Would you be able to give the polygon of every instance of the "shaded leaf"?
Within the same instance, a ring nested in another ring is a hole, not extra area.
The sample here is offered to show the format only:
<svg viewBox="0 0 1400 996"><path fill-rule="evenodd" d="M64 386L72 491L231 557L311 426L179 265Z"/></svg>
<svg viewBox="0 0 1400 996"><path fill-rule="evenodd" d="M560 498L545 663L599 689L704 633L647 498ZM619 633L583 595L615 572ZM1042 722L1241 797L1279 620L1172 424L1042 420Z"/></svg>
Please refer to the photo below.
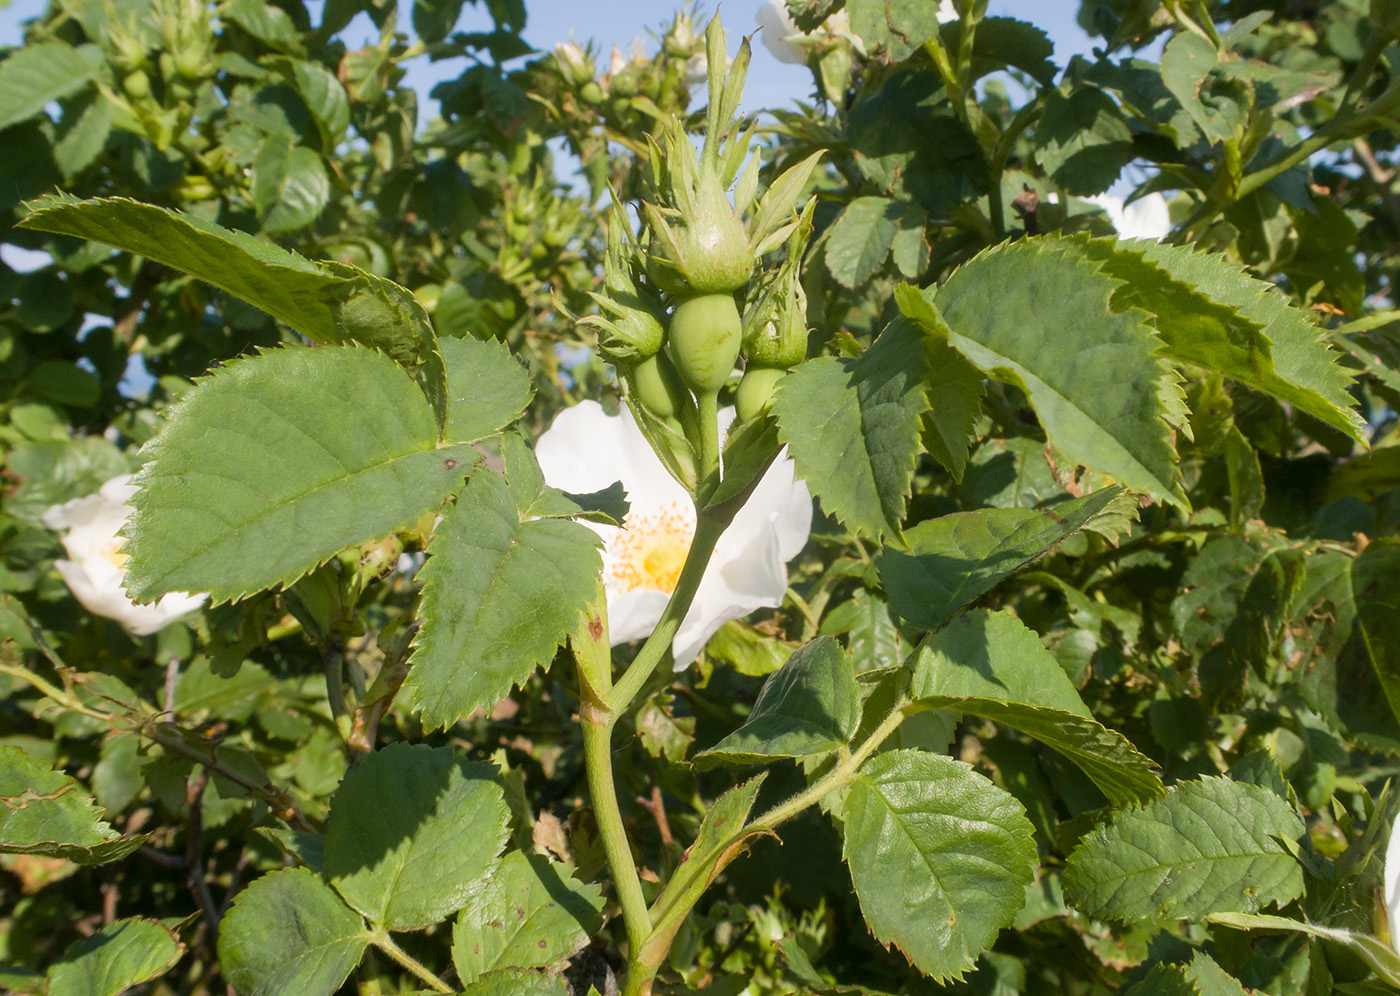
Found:
<svg viewBox="0 0 1400 996"><path fill-rule="evenodd" d="M878 197L857 197L847 205L828 233L825 255L828 269L838 282L849 289L860 286L881 269L899 231L899 222L903 213L900 205L890 199Z"/></svg>
<svg viewBox="0 0 1400 996"><path fill-rule="evenodd" d="M926 629L936 629L956 611L1076 531L1089 525L1097 514L1110 510L1120 490L1114 486L1040 510L1013 508L954 513L916 525L906 533L907 551L889 545L878 554L877 565L882 585L889 594L891 607L905 619Z"/></svg>
<svg viewBox="0 0 1400 996"><path fill-rule="evenodd" d="M762 762L776 758L797 758L830 753L847 743L860 722L860 700L853 667L840 645L830 637L820 637L794 652L781 668L768 677L745 723L711 748L696 755L696 761L738 764Z"/></svg>
<svg viewBox="0 0 1400 996"><path fill-rule="evenodd" d="M950 474L960 484L968 462L976 421L982 412L982 401L986 391L981 373L959 353L944 341L929 342L929 374L927 379L930 407L923 417L921 438L924 447Z"/></svg>
<svg viewBox="0 0 1400 996"><path fill-rule="evenodd" d="M263 876L241 890L220 925L218 952L222 975L241 996L331 996L359 962L369 940L363 920L315 873L307 869L284 869Z"/></svg>
<svg viewBox="0 0 1400 996"><path fill-rule="evenodd" d="M563 976L531 972L511 970L491 973L463 989L460 996L568 996L570 990Z"/></svg>
<svg viewBox="0 0 1400 996"><path fill-rule="evenodd" d="M0 64L0 129L4 129L39 113L51 102L67 95L87 84L104 64L103 53L97 45L87 44L75 47L59 41L46 41L24 46L10 53Z"/></svg>
<svg viewBox="0 0 1400 996"><path fill-rule="evenodd" d="M565 866L515 850L507 854L483 888L471 897L458 916L453 930L452 957L460 979L465 983L472 983L490 971L509 968L526 969L547 967L563 961L587 945L590 936L601 928L603 899L599 887L578 882Z"/></svg>
<svg viewBox="0 0 1400 996"><path fill-rule="evenodd" d="M1024 905L1037 857L1031 825L1017 801L965 764L946 757L913 750L893 750L878 755L862 767L845 800L843 852L866 920L877 940L898 946L921 972L939 981L964 974Z"/></svg>
<svg viewBox="0 0 1400 996"><path fill-rule="evenodd" d="M290 584L344 548L409 525L454 492L477 453L466 444L438 447L433 411L403 369L381 355L362 348L284 348L231 362L200 382L145 450L152 460L133 481L142 487L131 502L137 510L127 527L132 554L127 573L128 592L143 601L174 591L209 591L214 602L230 601L257 590Z"/></svg>
<svg viewBox="0 0 1400 996"><path fill-rule="evenodd" d="M118 996L129 988L158 977L173 967L183 953L183 947L170 929L152 920L132 918L114 921L92 935L72 944L49 970L47 996Z"/></svg>
<svg viewBox="0 0 1400 996"><path fill-rule="evenodd" d="M452 749L397 743L376 751L348 773L332 797L330 817L325 837L325 870L333 886L348 903L375 923L396 930L421 928L442 920L464 906L493 866L506 841L509 810L492 766L463 761Z"/></svg>
<svg viewBox="0 0 1400 996"><path fill-rule="evenodd" d="M1054 90L1046 100L1044 113L1037 125L1035 133L1036 159L1055 183L1070 194L1089 195L1102 193L1116 181L1123 168L1135 155L1131 133L1117 105L1107 93L1093 86L1081 86L1067 97Z"/></svg>

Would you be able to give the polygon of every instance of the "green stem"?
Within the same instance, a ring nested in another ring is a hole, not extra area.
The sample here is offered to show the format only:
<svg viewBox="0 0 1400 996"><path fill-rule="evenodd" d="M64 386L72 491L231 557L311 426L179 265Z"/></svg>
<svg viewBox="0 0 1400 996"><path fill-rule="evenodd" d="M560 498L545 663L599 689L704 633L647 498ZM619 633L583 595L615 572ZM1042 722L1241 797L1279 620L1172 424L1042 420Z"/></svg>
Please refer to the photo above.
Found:
<svg viewBox="0 0 1400 996"><path fill-rule="evenodd" d="M692 603L717 542L729 523L728 517L717 518L710 512L698 511L696 531L675 589L656 627L628 668L615 684L606 705L614 720L627 710L635 697L670 650L672 641Z"/></svg>
<svg viewBox="0 0 1400 996"><path fill-rule="evenodd" d="M630 958L642 949L651 928L647 905L633 859L616 793L612 761L611 736L616 714L592 708L585 701L582 718L586 772L595 818L611 872L628 939Z"/></svg>
<svg viewBox="0 0 1400 996"><path fill-rule="evenodd" d="M718 420L717 392L704 392L696 395L700 438L699 463L697 470L697 506L705 505L709 496L718 485L720 477L720 450Z"/></svg>
<svg viewBox="0 0 1400 996"><path fill-rule="evenodd" d="M682 864L650 910L654 925L639 958L634 956L623 996L639 996L649 991L650 982L666 957L675 935L710 883L743 849L733 846L743 839L773 830L828 794L853 780L860 767L905 719L907 702L894 708L855 752L844 752L839 763L828 773L803 792L731 832L726 843L715 848L720 857L714 865L703 867L699 862Z"/></svg>
<svg viewBox="0 0 1400 996"><path fill-rule="evenodd" d="M433 991L441 993L451 993L455 991L441 979L397 945L390 936L386 929L377 925L370 933L369 938L373 944L401 966L415 975Z"/></svg>

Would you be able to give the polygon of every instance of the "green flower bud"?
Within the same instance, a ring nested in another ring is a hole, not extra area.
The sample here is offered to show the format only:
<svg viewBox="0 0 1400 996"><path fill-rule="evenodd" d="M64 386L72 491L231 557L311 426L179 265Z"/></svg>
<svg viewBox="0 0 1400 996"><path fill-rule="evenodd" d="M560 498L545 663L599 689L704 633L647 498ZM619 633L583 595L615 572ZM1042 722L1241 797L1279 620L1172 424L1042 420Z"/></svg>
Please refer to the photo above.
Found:
<svg viewBox="0 0 1400 996"><path fill-rule="evenodd" d="M660 349L665 338L664 309L658 296L643 281L640 267L641 253L632 240L622 208L616 205L609 216L604 271L604 294L590 294L604 314L583 318L580 323L594 327L599 333L599 348L607 358L620 363L654 356Z"/></svg>
<svg viewBox="0 0 1400 996"><path fill-rule="evenodd" d="M680 275L689 293L700 294L732 293L742 287L750 278L755 262L755 255L741 219L726 194L720 177L708 169L684 168L691 163L684 163L672 180L675 185L685 184L689 189L672 193L677 205L672 222L654 205L646 204L648 220L656 237L661 261ZM695 155L684 136L669 145L683 157Z"/></svg>
<svg viewBox="0 0 1400 996"><path fill-rule="evenodd" d="M127 96L134 100L143 100L151 94L151 83L148 75L144 70L138 69L127 74L122 81L122 87Z"/></svg>
<svg viewBox="0 0 1400 996"><path fill-rule="evenodd" d="M771 407L774 390L778 380L788 371L782 367L752 365L747 368L737 389L735 402L738 421L746 421L761 415Z"/></svg>
<svg viewBox="0 0 1400 996"><path fill-rule="evenodd" d="M678 303L671 318L668 340L671 357L683 382L697 395L715 393L723 386L737 362L742 336L742 323L732 295L727 293L715 293L686 298Z"/></svg>

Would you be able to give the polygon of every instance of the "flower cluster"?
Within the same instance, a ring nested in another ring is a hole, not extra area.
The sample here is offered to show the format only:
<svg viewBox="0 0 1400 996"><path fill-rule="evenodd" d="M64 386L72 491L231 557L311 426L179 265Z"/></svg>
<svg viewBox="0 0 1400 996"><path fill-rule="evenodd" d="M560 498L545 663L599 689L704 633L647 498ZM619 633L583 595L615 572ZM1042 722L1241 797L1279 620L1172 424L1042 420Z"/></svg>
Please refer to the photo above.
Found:
<svg viewBox="0 0 1400 996"><path fill-rule="evenodd" d="M131 475L121 475L105 482L98 493L50 507L43 515L45 526L64 533L61 539L69 558L56 561L55 566L74 596L88 611L117 621L134 636L149 635L202 606L208 594L169 593L153 604L137 604L127 597L123 589L127 556L119 551L124 540L118 533L134 510L126 503L138 488L129 483Z"/></svg>

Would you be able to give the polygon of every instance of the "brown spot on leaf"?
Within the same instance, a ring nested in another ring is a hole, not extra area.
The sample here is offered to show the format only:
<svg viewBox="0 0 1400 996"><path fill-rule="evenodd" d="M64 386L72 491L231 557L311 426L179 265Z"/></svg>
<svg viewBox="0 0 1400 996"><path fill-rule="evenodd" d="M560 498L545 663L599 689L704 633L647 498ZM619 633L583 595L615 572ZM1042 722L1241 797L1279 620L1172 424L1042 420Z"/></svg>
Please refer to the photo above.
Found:
<svg viewBox="0 0 1400 996"><path fill-rule="evenodd" d="M602 639L603 633L603 626L601 620L598 616L593 616L589 619L588 626L589 637L596 642Z"/></svg>
<svg viewBox="0 0 1400 996"><path fill-rule="evenodd" d="M445 469L452 470L457 466L457 460L450 458L448 458L443 461Z"/></svg>

